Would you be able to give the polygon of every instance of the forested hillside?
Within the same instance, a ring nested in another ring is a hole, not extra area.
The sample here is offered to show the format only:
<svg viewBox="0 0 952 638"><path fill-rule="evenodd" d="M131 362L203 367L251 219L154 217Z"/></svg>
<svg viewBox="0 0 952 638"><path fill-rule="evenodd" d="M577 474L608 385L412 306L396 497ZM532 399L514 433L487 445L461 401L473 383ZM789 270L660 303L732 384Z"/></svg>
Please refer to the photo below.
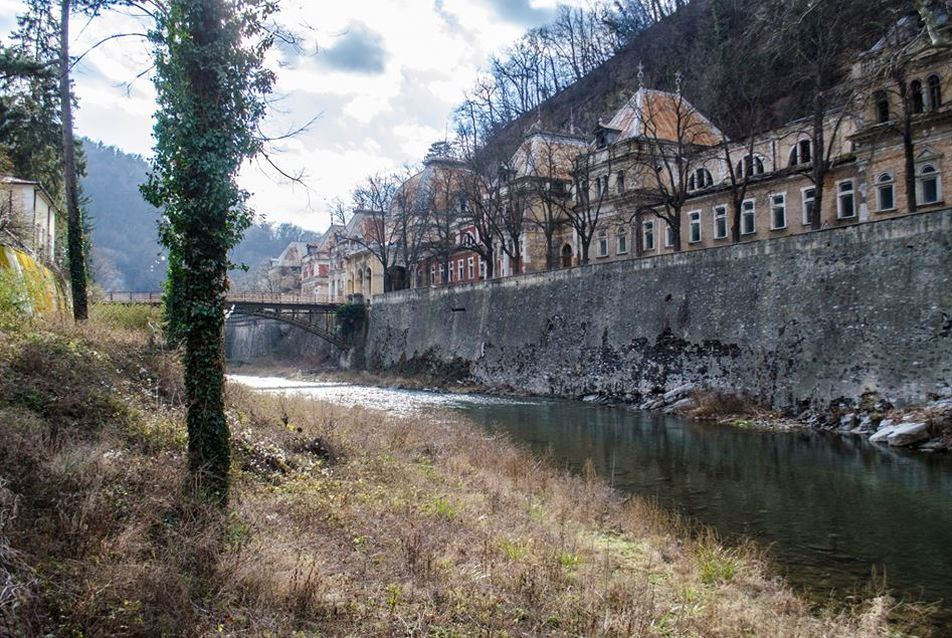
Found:
<svg viewBox="0 0 952 638"><path fill-rule="evenodd" d="M142 158L90 140L83 140L88 173L82 183L87 202L86 209L91 230L93 276L96 282L107 290L130 290L137 291L158 290L165 278L165 258L157 237L157 224L161 213L143 199L138 186L144 182L148 169L148 163ZM277 255L292 241L314 241L320 235L291 224L272 225L261 221L247 230L242 241L231 253L233 263L255 269ZM233 278L243 280L244 272L233 272Z"/></svg>
<svg viewBox="0 0 952 638"><path fill-rule="evenodd" d="M833 87L846 76L857 55L874 44L901 16L915 10L908 0L844 0L812 4L804 0L695 0L657 3L653 0L629 0L612 4L627 11L594 13L575 22L563 21L526 34L491 64L457 109L457 127L463 138L486 143L487 148L504 156L512 150L526 129L539 118L546 128L590 134L600 119L608 120L638 87L639 65L643 65L645 86L674 91L676 74L681 74L683 91L691 103L735 139L806 114L819 103L824 110L843 97ZM608 38L615 48L611 55L579 77L559 70L572 67L577 50L589 40ZM668 11L653 11L656 6L668 7Z"/></svg>

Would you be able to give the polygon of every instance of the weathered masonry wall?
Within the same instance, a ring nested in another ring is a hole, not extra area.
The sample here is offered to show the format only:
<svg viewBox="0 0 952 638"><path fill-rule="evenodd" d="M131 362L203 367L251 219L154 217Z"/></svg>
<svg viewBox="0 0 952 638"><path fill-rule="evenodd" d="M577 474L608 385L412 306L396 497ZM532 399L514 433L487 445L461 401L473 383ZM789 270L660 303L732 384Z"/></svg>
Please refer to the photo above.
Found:
<svg viewBox="0 0 952 638"><path fill-rule="evenodd" d="M687 382L751 394L776 407L791 410L875 391L901 405L952 392L952 209L800 235L695 252L575 268L459 287L402 291L373 299L366 346L367 365L377 369L467 371L486 386L565 396L597 393L634 399Z"/></svg>

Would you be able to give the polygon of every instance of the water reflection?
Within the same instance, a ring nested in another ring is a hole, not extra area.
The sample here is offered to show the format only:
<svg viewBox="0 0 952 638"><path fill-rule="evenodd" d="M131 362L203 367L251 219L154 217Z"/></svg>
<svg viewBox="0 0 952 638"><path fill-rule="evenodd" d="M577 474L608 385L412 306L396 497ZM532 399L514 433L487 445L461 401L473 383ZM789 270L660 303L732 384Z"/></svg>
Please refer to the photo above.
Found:
<svg viewBox="0 0 952 638"><path fill-rule="evenodd" d="M500 430L578 471L588 459L618 489L657 499L664 506L676 508L728 537L748 536L767 546L791 583L816 591L854 589L867 583L874 567L886 573L891 588L919 599L946 600L947 618L952 604L952 457L908 453L869 444L864 440L812 432L778 433L745 430L610 407L567 401L515 400L362 387L347 384L295 382L284 379L234 376L234 380L267 390L299 393L345 405L363 405L405 414L437 408L459 410L484 427Z"/></svg>

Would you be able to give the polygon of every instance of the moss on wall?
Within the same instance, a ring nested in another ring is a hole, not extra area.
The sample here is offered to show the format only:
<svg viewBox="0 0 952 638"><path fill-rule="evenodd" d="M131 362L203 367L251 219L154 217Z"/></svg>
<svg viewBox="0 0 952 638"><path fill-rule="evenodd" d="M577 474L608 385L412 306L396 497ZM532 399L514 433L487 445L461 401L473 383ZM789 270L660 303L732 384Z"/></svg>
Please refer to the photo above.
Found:
<svg viewBox="0 0 952 638"><path fill-rule="evenodd" d="M0 272L12 281L18 281L21 289L20 295L23 299L22 310L29 315L51 315L69 311L69 299L60 277L53 270L41 264L27 252L8 246L0 246Z"/></svg>

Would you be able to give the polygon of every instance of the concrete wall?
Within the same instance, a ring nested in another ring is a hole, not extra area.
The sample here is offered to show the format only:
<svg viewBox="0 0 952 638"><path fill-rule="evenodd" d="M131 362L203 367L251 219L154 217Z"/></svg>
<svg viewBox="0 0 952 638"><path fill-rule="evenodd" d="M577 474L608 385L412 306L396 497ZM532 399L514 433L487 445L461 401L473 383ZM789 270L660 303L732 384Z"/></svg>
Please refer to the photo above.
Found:
<svg viewBox="0 0 952 638"><path fill-rule="evenodd" d="M797 410L809 402L817 408L841 397L856 398L866 391L877 391L896 403L919 402L932 393L949 393L952 378L952 209L757 242L680 254L586 266L459 287L402 291L373 299L365 357L370 368L468 372L482 384L564 396L600 393L634 399L687 382L748 393L778 408Z"/></svg>
<svg viewBox="0 0 952 638"><path fill-rule="evenodd" d="M225 328L225 355L231 365L244 364L268 366L275 365L293 365L311 368L336 367L339 356L337 350L321 338L291 325L270 319L251 317L236 317L227 320Z"/></svg>

